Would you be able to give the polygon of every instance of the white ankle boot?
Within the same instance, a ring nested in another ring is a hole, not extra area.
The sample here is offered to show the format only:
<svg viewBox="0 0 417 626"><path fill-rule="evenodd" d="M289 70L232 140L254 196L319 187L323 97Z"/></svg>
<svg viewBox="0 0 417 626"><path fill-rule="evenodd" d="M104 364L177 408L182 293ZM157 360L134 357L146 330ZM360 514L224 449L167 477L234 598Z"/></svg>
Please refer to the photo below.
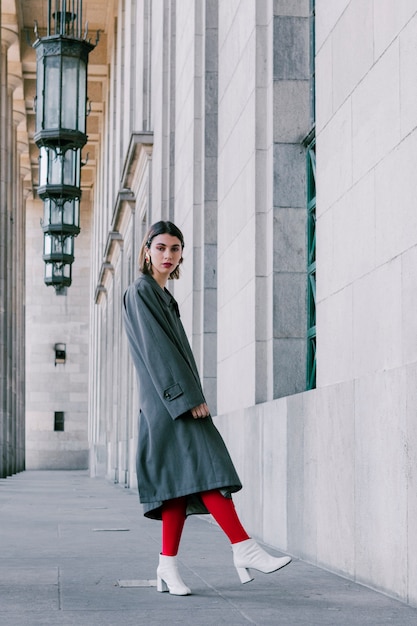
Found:
<svg viewBox="0 0 417 626"><path fill-rule="evenodd" d="M191 590L183 583L177 568L177 560L176 556L167 556L160 554L159 559L159 565L157 569L157 591L162 592L169 591L170 594L183 596L191 594Z"/></svg>
<svg viewBox="0 0 417 626"><path fill-rule="evenodd" d="M264 550L252 539L249 539L232 545L233 554L235 567L242 583L250 582L253 578L249 571L249 567L264 573L270 573L276 571L291 562L291 557L274 557L270 555Z"/></svg>

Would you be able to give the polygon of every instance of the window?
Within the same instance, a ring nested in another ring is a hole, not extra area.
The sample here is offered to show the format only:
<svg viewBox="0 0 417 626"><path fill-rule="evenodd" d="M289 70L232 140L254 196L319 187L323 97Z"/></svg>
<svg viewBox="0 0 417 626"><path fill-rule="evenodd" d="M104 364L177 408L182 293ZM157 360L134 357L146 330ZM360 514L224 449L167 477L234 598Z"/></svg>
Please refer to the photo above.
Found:
<svg viewBox="0 0 417 626"><path fill-rule="evenodd" d="M307 389L312 389L316 387L316 162L315 139L312 139L307 147Z"/></svg>
<svg viewBox="0 0 417 626"><path fill-rule="evenodd" d="M54 413L54 431L57 432L63 432L64 430L64 412L60 411Z"/></svg>

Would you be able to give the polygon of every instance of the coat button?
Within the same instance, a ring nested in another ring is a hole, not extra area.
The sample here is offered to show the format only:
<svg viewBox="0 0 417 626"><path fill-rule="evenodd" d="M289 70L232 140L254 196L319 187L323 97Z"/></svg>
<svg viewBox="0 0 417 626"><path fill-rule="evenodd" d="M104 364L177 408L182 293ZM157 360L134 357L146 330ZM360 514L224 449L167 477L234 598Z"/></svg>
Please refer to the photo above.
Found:
<svg viewBox="0 0 417 626"><path fill-rule="evenodd" d="M165 398L168 399L172 396L170 394L169 392L165 392L164 395Z"/></svg>

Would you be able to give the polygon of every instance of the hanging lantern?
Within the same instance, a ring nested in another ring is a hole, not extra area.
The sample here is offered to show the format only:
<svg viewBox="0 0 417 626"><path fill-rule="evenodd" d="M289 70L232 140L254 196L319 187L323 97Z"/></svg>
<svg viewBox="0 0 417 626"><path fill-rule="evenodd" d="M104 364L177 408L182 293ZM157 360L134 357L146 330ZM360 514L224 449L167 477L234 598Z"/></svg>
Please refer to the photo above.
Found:
<svg viewBox="0 0 417 626"><path fill-rule="evenodd" d="M69 236L44 233L44 250L43 261L50 263L60 263L71 264L74 260L74 242L73 237Z"/></svg>
<svg viewBox="0 0 417 626"><path fill-rule="evenodd" d="M48 20L46 37L38 38L32 46L36 49L37 61L36 109L36 131L34 138L38 147L46 146L65 151L69 148L82 148L87 141L86 128L87 98L87 74L88 54L96 46L81 36L82 5L81 0L48 0ZM52 3L56 9L52 13Z"/></svg>
<svg viewBox="0 0 417 626"><path fill-rule="evenodd" d="M74 198L58 197L56 198L46 198L44 201L44 218L42 222L42 228L44 232L52 234L64 234L72 236L76 236L80 233L79 218L80 214L79 205L79 198Z"/></svg>
<svg viewBox="0 0 417 626"><path fill-rule="evenodd" d="M82 0L48 0L47 34L42 39L38 36L33 46L36 50L37 62L36 106L36 130L34 138L40 150L39 163L39 181L38 194L44 203L44 217L42 224L44 239L45 283L56 288L57 293L63 293L71 283L71 267L74 260L74 238L80 231L81 167L81 149L87 141L86 128L87 102L87 73L88 55L98 42L98 35L94 45L86 39L87 29L82 34Z"/></svg>
<svg viewBox="0 0 417 626"><path fill-rule="evenodd" d="M74 237L80 233L80 212L79 208L81 195L80 180L81 157L79 149L68 149L64 152L58 152L51 148L42 146L40 150L39 165L39 181L38 194L44 202L44 218L42 222L42 227L44 234L44 250L43 259L45 263L45 273L44 280L45 284L54 286L58 293L64 293L65 288L71 286L72 278L72 271L71 266L74 260Z"/></svg>
<svg viewBox="0 0 417 626"><path fill-rule="evenodd" d="M45 263L45 271L44 280L45 284L54 286L58 291L63 288L71 285L72 275L72 264L74 260L74 240L72 236L67 236L60 234L56 234L44 233L44 250L43 259Z"/></svg>
<svg viewBox="0 0 417 626"><path fill-rule="evenodd" d="M44 281L47 286L54 286L58 294L65 288L70 286L72 281L72 265L58 262L53 262L49 263L45 263L45 268Z"/></svg>
<svg viewBox="0 0 417 626"><path fill-rule="evenodd" d="M71 150L69 149L64 152L58 152L51 148L41 147L39 161L39 180L38 195L43 199L48 197L60 195L60 196L77 197L81 197L80 182L81 158L80 150Z"/></svg>

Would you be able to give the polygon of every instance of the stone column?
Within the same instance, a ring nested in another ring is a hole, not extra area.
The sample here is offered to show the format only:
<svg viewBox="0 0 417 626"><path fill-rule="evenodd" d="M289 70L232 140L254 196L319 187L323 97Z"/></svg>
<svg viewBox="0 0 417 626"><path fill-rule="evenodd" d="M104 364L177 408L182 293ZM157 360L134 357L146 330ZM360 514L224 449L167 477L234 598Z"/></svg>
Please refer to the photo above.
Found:
<svg viewBox="0 0 417 626"><path fill-rule="evenodd" d="M200 268L202 289L202 300L201 307L202 311L201 362L200 366L204 389L210 402L209 406L213 414L217 414L217 313L217 249L218 203L217 172L218 166L218 82L219 78L218 57L218 31L219 9L217 0L206 0L205 6L204 69L204 82L203 86L204 94L203 130L204 134L203 143L203 190L201 224L202 228L202 251Z"/></svg>
<svg viewBox="0 0 417 626"><path fill-rule="evenodd" d="M5 122L3 108L5 100L5 78L7 75L7 46L0 42L0 479L6 476L4 467L5 459L4 437L6 416L5 415L5 376L4 369L5 347L5 330L4 315L5 299L4 295L5 291L5 271L4 267L5 251L4 223L5 219L5 206L2 200L5 187L3 168L6 152L3 137L4 139ZM1 11L0 14L0 32L2 32L1 25Z"/></svg>
<svg viewBox="0 0 417 626"><path fill-rule="evenodd" d="M309 49L310 24L308 0L304 0L285 6L281 3L274 3L273 62L273 162L274 178L273 201L273 345L273 398L281 397L304 391L306 387L306 353L307 311L306 304L307 282L306 227L307 221L304 138L310 130L310 82Z"/></svg>
<svg viewBox="0 0 417 626"><path fill-rule="evenodd" d="M6 270L7 266L6 255L7 231L7 206L6 199L7 181L6 176L7 170L6 166L7 160L7 54L8 45L6 41L3 42L3 35L5 31L1 28L0 67L0 448L0 478L7 477L7 426L8 422L7 413L7 357L6 353L7 345L7 298L6 294L7 282Z"/></svg>
<svg viewBox="0 0 417 626"><path fill-rule="evenodd" d="M15 473L15 426L13 376L13 362L15 346L14 320L15 304L14 281L15 270L13 262L15 243L13 207L14 185L14 165L13 161L14 149L14 143L12 103L13 89L10 85L8 75L7 94L7 145L6 164L7 168L6 177L7 182L6 197L6 226L5 233L7 238L6 243L6 274L7 278L5 294L7 299L7 311L6 320L7 328L6 357L7 381L7 474L9 476Z"/></svg>
<svg viewBox="0 0 417 626"><path fill-rule="evenodd" d="M11 44L17 40L17 32L1 27L0 61L0 440L0 477L4 478L12 472L14 467L12 450L13 444L12 385L12 331L11 324L13 309L13 304L11 298L11 278L10 273L12 260L11 255L12 244L10 236L12 169L11 163L12 153L11 139L12 131L12 92L8 84L7 51Z"/></svg>
<svg viewBox="0 0 417 626"><path fill-rule="evenodd" d="M13 461L13 473L24 470L25 432L25 392L24 388L25 372L25 323L24 312L25 268L25 201L23 193L23 177L28 171L20 166L22 154L27 152L26 132L19 131L19 125L25 118L24 102L15 99L13 101L13 190L11 223L13 247L12 254L12 295L13 307L12 330L13 334L12 367L12 391L13 443L14 450ZM16 76L15 86L21 85L21 78Z"/></svg>
<svg viewBox="0 0 417 626"><path fill-rule="evenodd" d="M17 188L17 201L16 254L18 269L16 279L16 287L18 296L17 309L17 334L18 346L16 362L16 390L17 396L16 411L18 423L16 461L16 472L25 470L25 424L26 420L25 393L26 365L25 358L26 342L25 319L25 291L26 285L25 276L26 254L26 200L32 190L31 171L30 162L28 153L27 132L17 129L17 151L16 158L18 166L19 176Z"/></svg>

